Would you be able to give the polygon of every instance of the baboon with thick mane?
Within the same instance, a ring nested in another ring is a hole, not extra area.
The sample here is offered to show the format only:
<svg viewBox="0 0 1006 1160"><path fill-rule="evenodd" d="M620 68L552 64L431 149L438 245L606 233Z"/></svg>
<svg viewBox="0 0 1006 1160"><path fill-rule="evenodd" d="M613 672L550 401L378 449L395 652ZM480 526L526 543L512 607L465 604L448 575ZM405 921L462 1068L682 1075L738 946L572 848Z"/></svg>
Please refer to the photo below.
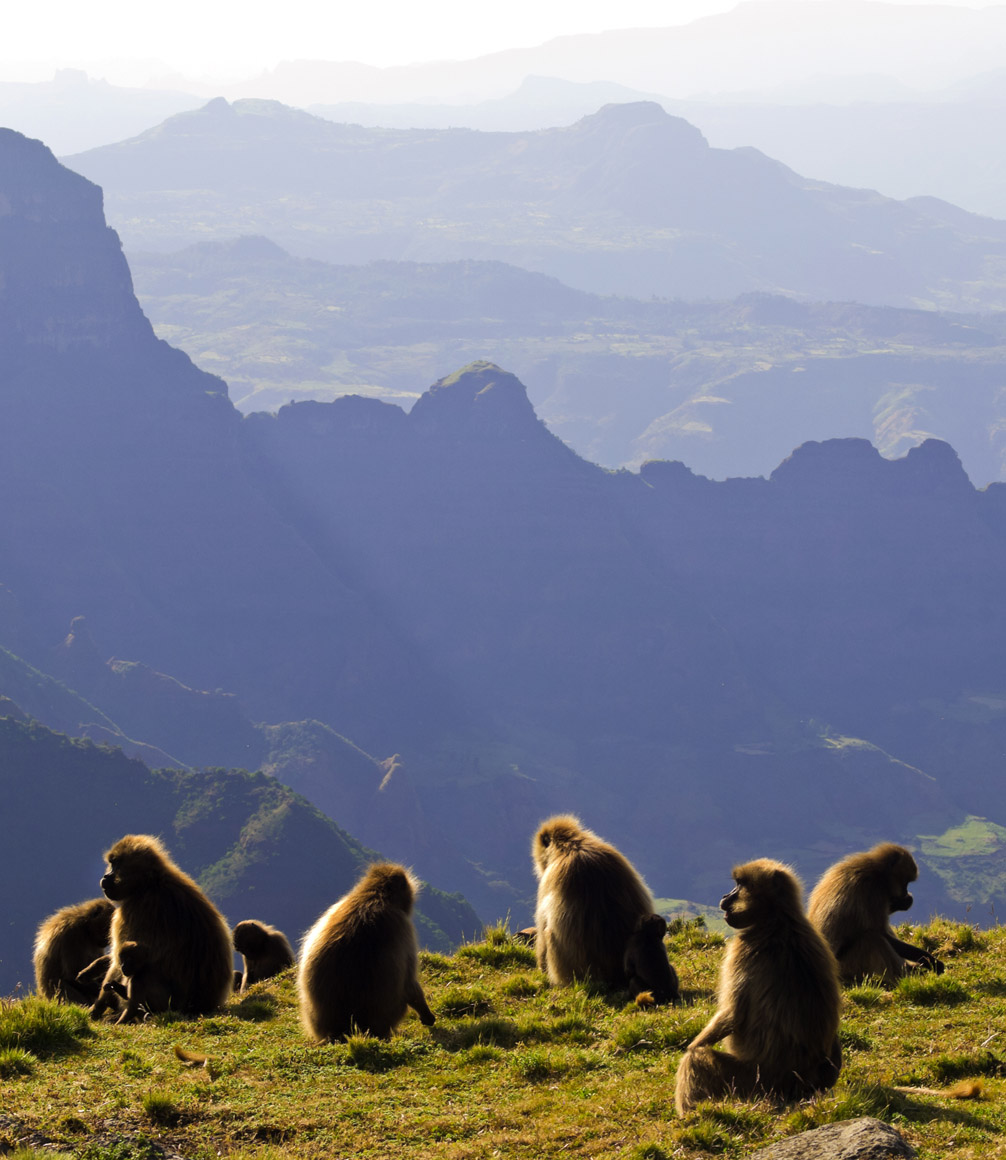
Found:
<svg viewBox="0 0 1006 1160"><path fill-rule="evenodd" d="M911 908L914 899L906 887L919 876L916 861L907 848L891 843L881 843L868 851L851 854L828 869L811 893L807 915L829 944L838 961L840 978L848 982L860 982L869 977L876 977L891 985L911 970L928 969L943 973L943 964L930 953L898 939L891 928L890 914Z"/></svg>
<svg viewBox="0 0 1006 1160"><path fill-rule="evenodd" d="M736 867L732 873L737 886L720 901L728 924L739 932L728 944L718 983L718 1010L689 1045L678 1067L675 1097L678 1114L685 1115L700 1101L731 1097L758 1098L765 1096L787 1101L804 1098L834 1085L841 1068L841 1051L838 1038L840 997L835 959L827 945L803 913L800 882L788 867L766 858ZM722 1051L710 1046L725 1039Z"/></svg>
<svg viewBox="0 0 1006 1160"><path fill-rule="evenodd" d="M626 987L625 952L639 917L654 913L653 898L636 869L617 849L580 824L579 819L571 815L557 815L543 822L532 843L533 866L539 880L535 918L535 947L538 964L553 984L565 984L588 977L605 987Z"/></svg>
<svg viewBox="0 0 1006 1160"><path fill-rule="evenodd" d="M233 973L233 949L229 928L221 915L195 882L178 867L158 839L147 835L126 835L105 854L109 865L101 880L101 888L116 907L112 923L111 961L104 982L126 985L120 957L125 943L139 943L147 956L148 968L167 991L168 1005L176 1011L191 1014L207 1013L221 1006L231 994Z"/></svg>
<svg viewBox="0 0 1006 1160"><path fill-rule="evenodd" d="M409 871L395 863L372 864L357 884L321 916L303 939L298 982L301 1021L308 1035L317 1042L338 1040L358 1030L386 1039L412 1006L426 1026L436 1022L419 982L417 937L411 916L418 884Z"/></svg>
<svg viewBox="0 0 1006 1160"><path fill-rule="evenodd" d="M635 999L648 994L651 1002L658 1004L677 1003L680 999L678 978L669 960L663 939L667 929L666 920L658 914L640 915L626 946L624 957L624 972L628 982L630 996Z"/></svg>
<svg viewBox="0 0 1006 1160"><path fill-rule="evenodd" d="M244 968L239 977L235 974L235 990L245 990L254 983L270 978L295 965L295 956L289 941L283 932L274 927L256 920L243 920L233 928L233 941L235 950L242 955Z"/></svg>
<svg viewBox="0 0 1006 1160"><path fill-rule="evenodd" d="M115 907L106 898L97 898L60 909L43 921L37 931L34 947L34 968L37 993L46 998L89 1005L95 1001L100 987L100 979L78 979L78 975L103 954L111 939L110 930Z"/></svg>

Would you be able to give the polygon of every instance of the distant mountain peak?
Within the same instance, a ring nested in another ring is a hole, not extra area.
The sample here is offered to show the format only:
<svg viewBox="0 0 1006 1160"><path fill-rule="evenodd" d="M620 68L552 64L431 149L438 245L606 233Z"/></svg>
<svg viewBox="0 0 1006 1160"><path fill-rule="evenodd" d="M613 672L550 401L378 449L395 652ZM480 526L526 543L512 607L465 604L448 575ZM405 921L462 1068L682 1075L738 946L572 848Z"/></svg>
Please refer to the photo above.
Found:
<svg viewBox="0 0 1006 1160"><path fill-rule="evenodd" d="M538 419L524 386L517 377L489 361L478 360L439 380L416 402L410 414L418 429L439 428L446 425L475 434L490 434L528 432L543 426Z"/></svg>
<svg viewBox="0 0 1006 1160"><path fill-rule="evenodd" d="M853 490L885 491L902 484L929 492L963 490L972 491L973 487L954 449L946 442L932 438L909 450L904 457L892 460L884 458L868 439L861 438L838 438L822 441L808 441L797 448L771 475L771 480L789 486L820 488L838 492Z"/></svg>
<svg viewBox="0 0 1006 1160"><path fill-rule="evenodd" d="M685 119L669 114L657 101L644 100L605 104L596 112L581 119L574 128L622 133L630 133L640 130L656 131L676 148L687 146L694 148L708 149L708 143L701 131Z"/></svg>

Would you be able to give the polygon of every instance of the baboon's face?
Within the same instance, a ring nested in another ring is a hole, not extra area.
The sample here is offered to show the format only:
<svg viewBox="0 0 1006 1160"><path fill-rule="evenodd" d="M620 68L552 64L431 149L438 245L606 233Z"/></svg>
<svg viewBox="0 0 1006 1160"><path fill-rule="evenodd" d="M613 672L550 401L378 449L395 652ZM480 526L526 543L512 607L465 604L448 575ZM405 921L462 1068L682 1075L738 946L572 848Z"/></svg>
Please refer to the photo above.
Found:
<svg viewBox="0 0 1006 1160"><path fill-rule="evenodd" d="M143 851L132 851L128 853L119 853L114 849L109 853L107 869L100 881L102 892L113 902L120 902L142 891L151 882L155 871L154 860Z"/></svg>
<svg viewBox="0 0 1006 1160"><path fill-rule="evenodd" d="M233 942L236 950L243 955L252 956L261 954L267 949L269 938L268 934L260 924L254 921L248 920L238 923L233 932Z"/></svg>
<svg viewBox="0 0 1006 1160"><path fill-rule="evenodd" d="M912 894L908 892L907 888L903 887L900 893L896 893L890 900L889 906L891 913L910 909L913 903L913 898Z"/></svg>
<svg viewBox="0 0 1006 1160"><path fill-rule="evenodd" d="M890 899L889 904L890 912L907 910L912 906L913 897L908 890L908 885L916 880L918 876L918 869L915 860L907 850L902 850L892 866L889 882Z"/></svg>
<svg viewBox="0 0 1006 1160"><path fill-rule="evenodd" d="M721 898L720 907L724 911L726 923L736 929L741 929L749 925L754 921L756 908L753 903L750 889L743 879L737 881L736 887Z"/></svg>

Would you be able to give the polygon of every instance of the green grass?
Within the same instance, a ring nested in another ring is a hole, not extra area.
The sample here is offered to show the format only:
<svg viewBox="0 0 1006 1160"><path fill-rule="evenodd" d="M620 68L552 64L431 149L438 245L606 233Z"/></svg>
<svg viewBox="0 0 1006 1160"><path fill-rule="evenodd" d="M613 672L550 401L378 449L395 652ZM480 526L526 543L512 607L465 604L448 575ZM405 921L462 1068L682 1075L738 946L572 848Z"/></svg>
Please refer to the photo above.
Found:
<svg viewBox="0 0 1006 1160"><path fill-rule="evenodd" d="M422 955L422 982L438 1022L426 1029L411 1012L389 1041L357 1034L346 1043L317 1046L306 1041L298 1020L293 972L234 999L225 1011L203 1019L159 1018L126 1027L90 1024L84 1012L31 998L0 1006L0 1069L6 1057L11 1073L2 1077L1 1147L48 1138L58 1154L84 1160L150 1160L154 1144L192 1160L305 1160L319 1156L420 1160L474 1160L498 1155L517 1160L655 1160L709 1156L746 1157L759 1148L808 1128L861 1115L876 1115L902 1130L922 1160L1006 1160L1006 930L979 933L941 920L923 928L902 928L911 941L936 948L947 964L944 976L919 975L889 990L865 985L845 990L842 1028L844 1068L835 1090L789 1108L732 1101L704 1105L682 1120L673 1108L674 1073L684 1047L713 1011L716 974L724 951L718 934L688 921L667 941L688 1002L683 1006L638 1010L624 993L605 994L585 985L551 988L528 958L528 950L499 929L453 955ZM969 1080L980 1098L965 1101L938 1094Z"/></svg>

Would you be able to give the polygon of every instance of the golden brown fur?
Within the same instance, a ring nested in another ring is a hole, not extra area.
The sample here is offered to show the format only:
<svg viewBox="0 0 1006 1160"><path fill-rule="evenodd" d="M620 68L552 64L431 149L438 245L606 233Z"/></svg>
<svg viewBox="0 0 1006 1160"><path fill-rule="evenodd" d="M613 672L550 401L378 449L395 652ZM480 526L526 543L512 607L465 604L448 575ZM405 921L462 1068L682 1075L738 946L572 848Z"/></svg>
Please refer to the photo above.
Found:
<svg viewBox="0 0 1006 1160"><path fill-rule="evenodd" d="M663 917L656 914L639 916L635 928L628 941L624 956L624 972L628 982L630 996L638 1001L641 994L648 993L649 999L644 1005L671 1003L678 1003L680 996L677 975L669 961L664 941L667 925Z"/></svg>
<svg viewBox="0 0 1006 1160"><path fill-rule="evenodd" d="M919 876L915 858L904 846L883 842L869 851L851 854L827 870L811 894L808 907L808 916L829 944L838 961L842 981L857 982L874 976L886 984L892 984L912 969L930 969L942 974L943 964L928 952L897 939L890 925L890 914L911 908L913 898L906 887Z"/></svg>
<svg viewBox="0 0 1006 1160"><path fill-rule="evenodd" d="M235 990L245 990L254 983L270 978L295 965L295 956L287 937L276 928L256 920L244 920L233 928L233 941L235 950L243 956L244 969L239 980L235 980Z"/></svg>
<svg viewBox="0 0 1006 1160"><path fill-rule="evenodd" d="M319 1042L341 1039L357 1030L386 1039L412 1006L426 1026L436 1022L418 980L418 947L411 915L418 883L404 867L390 863L372 864L354 888L325 912L304 937L298 981L301 1019L308 1036Z"/></svg>
<svg viewBox="0 0 1006 1160"><path fill-rule="evenodd" d="M100 980L78 979L78 975L103 953L110 942L110 930L114 908L107 899L98 898L62 908L44 921L38 928L34 946L34 966L37 993L46 998L89 1005L94 1002L100 988Z"/></svg>
<svg viewBox="0 0 1006 1160"><path fill-rule="evenodd" d="M627 945L639 918L654 912L651 894L633 866L618 850L581 825L578 818L563 814L544 821L534 838L532 848L534 868L539 880L535 918L537 963L555 985L589 978L602 985L615 988L627 986L624 958Z"/></svg>
<svg viewBox="0 0 1006 1160"><path fill-rule="evenodd" d="M107 852L108 868L101 880L101 888L116 907L112 923L112 959L104 983L123 983L125 976L119 957L125 943L140 943L148 957L149 967L166 989L169 1007L178 1012L194 1014L210 1012L224 1003L232 991L233 951L229 929L224 919L194 881L177 866L158 839L145 835L126 835Z"/></svg>
<svg viewBox="0 0 1006 1160"><path fill-rule="evenodd" d="M838 1035L840 998L835 960L828 946L803 914L800 883L789 868L765 858L734 868L736 886L721 902L728 923L739 932L729 942L721 970L716 1013L685 1051L676 1076L676 1104L679 1114L687 1114L700 1101L732 1097L795 1100L835 1085L842 1064ZM725 1040L722 1051L710 1045Z"/></svg>

